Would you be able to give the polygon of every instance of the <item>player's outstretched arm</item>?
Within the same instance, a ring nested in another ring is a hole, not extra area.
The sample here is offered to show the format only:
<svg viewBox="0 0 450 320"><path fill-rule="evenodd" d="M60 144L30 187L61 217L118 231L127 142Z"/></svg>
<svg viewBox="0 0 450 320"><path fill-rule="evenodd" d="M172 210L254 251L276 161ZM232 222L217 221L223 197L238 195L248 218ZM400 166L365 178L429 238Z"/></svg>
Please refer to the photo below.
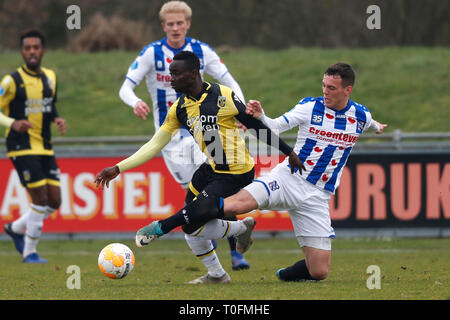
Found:
<svg viewBox="0 0 450 320"><path fill-rule="evenodd" d="M255 100L249 100L246 105L246 113L258 119L259 119L264 115L264 111L260 102L261 101Z"/></svg>
<svg viewBox="0 0 450 320"><path fill-rule="evenodd" d="M307 171L304 165L298 156L288 144L278 136L268 127L261 121L250 116L251 120L246 120L242 122L249 128L255 129L257 138L261 140L261 133L264 132L263 136L266 138L265 141L268 145L272 146L276 145L280 151L289 157L289 162L291 169L291 173L294 174L296 170L295 169L299 170L300 175L303 171Z"/></svg>
<svg viewBox="0 0 450 320"><path fill-rule="evenodd" d="M259 100L249 100L246 106L246 113L261 121L268 127L273 130L277 130L280 133L287 131L298 125L298 122L294 121L294 119L290 119L288 122L285 114L275 119L273 119L265 115L264 111L261 104Z"/></svg>
<svg viewBox="0 0 450 320"><path fill-rule="evenodd" d="M150 141L143 145L139 150L129 157L123 160L114 166L103 169L96 177L95 182L97 187L101 186L102 190L104 186L108 187L110 181L116 177L122 172L139 166L159 154L162 149L171 139L171 135L169 132L159 129L155 134Z"/></svg>
<svg viewBox="0 0 450 320"><path fill-rule="evenodd" d="M119 91L119 96L123 102L132 107L135 114L137 116L144 120L145 120L150 111L149 107L144 101L137 97L134 91L136 85L126 78Z"/></svg>
<svg viewBox="0 0 450 320"><path fill-rule="evenodd" d="M263 137L266 138L265 141L270 146L276 145L280 151L289 157L289 163L291 167L291 173L295 173L295 169L298 169L301 175L306 168L297 155L290 146L261 121L251 116L245 112L244 108L242 113L241 111L236 118L249 128L255 129L256 135L258 139L262 138L261 134L263 133ZM239 109L242 107L238 107L238 111Z"/></svg>
<svg viewBox="0 0 450 320"><path fill-rule="evenodd" d="M291 170L291 174L293 174L295 173L295 169L298 169L300 174L301 175L303 171L306 171L306 169L304 165L297 155L293 150L289 155L289 162Z"/></svg>

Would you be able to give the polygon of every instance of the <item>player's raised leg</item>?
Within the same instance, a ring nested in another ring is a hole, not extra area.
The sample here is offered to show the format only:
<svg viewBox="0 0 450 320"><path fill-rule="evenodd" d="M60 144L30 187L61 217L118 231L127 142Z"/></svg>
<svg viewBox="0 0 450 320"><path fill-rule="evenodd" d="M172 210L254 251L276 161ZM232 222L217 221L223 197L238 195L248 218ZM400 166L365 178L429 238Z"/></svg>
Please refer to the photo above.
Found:
<svg viewBox="0 0 450 320"><path fill-rule="evenodd" d="M249 212L257 208L258 204L251 194L247 190L243 189L237 193L225 199L213 197L200 197L196 200L188 204L178 212L172 216L166 219L152 222L152 223L138 230L136 237L136 244L139 248L149 243L153 240L162 236L177 227L189 223L202 225L213 219L220 219L226 216L234 216L240 214Z"/></svg>

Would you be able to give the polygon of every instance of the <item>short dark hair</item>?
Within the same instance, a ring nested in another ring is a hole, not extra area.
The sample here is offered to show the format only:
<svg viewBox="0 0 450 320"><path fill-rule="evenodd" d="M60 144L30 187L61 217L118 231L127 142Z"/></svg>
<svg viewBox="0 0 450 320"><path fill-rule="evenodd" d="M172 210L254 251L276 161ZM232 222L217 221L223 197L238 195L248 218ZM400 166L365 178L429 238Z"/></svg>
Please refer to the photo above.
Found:
<svg viewBox="0 0 450 320"><path fill-rule="evenodd" d="M188 51L179 51L173 58L173 60L181 60L185 61L185 63L186 67L190 70L194 70L198 72L200 71L200 61L198 57L195 53Z"/></svg>
<svg viewBox="0 0 450 320"><path fill-rule="evenodd" d="M39 29L35 28L30 28L25 30L24 30L20 36L20 46L24 45L23 44L23 40L26 38L35 37L40 39L41 41L42 46L45 47L45 38L43 34Z"/></svg>
<svg viewBox="0 0 450 320"><path fill-rule="evenodd" d="M341 77L343 87L349 86L349 85L353 86L355 81L355 73L351 66L350 65L345 63L339 62L328 67L325 72L325 75L331 75L329 76L338 75Z"/></svg>

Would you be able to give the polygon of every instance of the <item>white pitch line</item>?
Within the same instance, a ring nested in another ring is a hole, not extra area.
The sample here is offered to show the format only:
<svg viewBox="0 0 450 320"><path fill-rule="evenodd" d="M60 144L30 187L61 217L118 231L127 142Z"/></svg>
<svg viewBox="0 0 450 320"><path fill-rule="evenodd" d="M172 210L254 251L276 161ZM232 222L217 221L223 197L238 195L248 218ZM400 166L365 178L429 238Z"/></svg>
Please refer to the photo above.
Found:
<svg viewBox="0 0 450 320"><path fill-rule="evenodd" d="M336 254L346 253L357 254L380 253L394 254L399 253L411 253L425 251L423 250L438 252L449 252L450 250L444 248L436 249L431 248L423 249L409 249L391 248L385 249L381 248L365 249L347 249L340 248L331 250ZM99 252L84 250L77 250L73 251L69 250L65 251L53 250L43 250L38 252L43 256L50 255L75 256L97 256ZM271 254L302 254L300 247L299 249L251 249L248 253ZM167 255L186 254L190 254L190 250L175 250L157 249L159 250L133 251L141 255ZM0 256L14 256L19 254L14 251L1 251Z"/></svg>

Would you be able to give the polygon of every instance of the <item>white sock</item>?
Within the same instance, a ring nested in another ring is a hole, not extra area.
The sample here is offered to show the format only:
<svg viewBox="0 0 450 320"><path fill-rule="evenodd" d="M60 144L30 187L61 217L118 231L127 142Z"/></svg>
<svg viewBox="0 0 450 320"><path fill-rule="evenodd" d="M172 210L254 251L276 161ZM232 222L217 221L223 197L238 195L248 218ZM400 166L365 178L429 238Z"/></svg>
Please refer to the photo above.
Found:
<svg viewBox="0 0 450 320"><path fill-rule="evenodd" d="M46 216L46 207L33 204L32 203L26 225L26 234L24 246L23 257L27 257L30 254L36 252L37 245L40 239L42 233L43 221Z"/></svg>
<svg viewBox="0 0 450 320"><path fill-rule="evenodd" d="M208 270L208 274L213 277L222 277L226 272L223 268L216 253L212 244L211 240L207 240L191 236L192 235L185 234L185 238L189 246L194 254L201 260L204 265Z"/></svg>
<svg viewBox="0 0 450 320"><path fill-rule="evenodd" d="M203 226L197 230L190 235L199 238L212 240L216 239L225 238L229 236L233 236L241 234L247 230L246 225L240 220L236 221L232 221L217 219L213 219L208 222Z"/></svg>
<svg viewBox="0 0 450 320"><path fill-rule="evenodd" d="M19 234L24 234L25 232L26 224L31 208L29 208L28 211L21 215L19 218L12 222L11 227L12 231Z"/></svg>

